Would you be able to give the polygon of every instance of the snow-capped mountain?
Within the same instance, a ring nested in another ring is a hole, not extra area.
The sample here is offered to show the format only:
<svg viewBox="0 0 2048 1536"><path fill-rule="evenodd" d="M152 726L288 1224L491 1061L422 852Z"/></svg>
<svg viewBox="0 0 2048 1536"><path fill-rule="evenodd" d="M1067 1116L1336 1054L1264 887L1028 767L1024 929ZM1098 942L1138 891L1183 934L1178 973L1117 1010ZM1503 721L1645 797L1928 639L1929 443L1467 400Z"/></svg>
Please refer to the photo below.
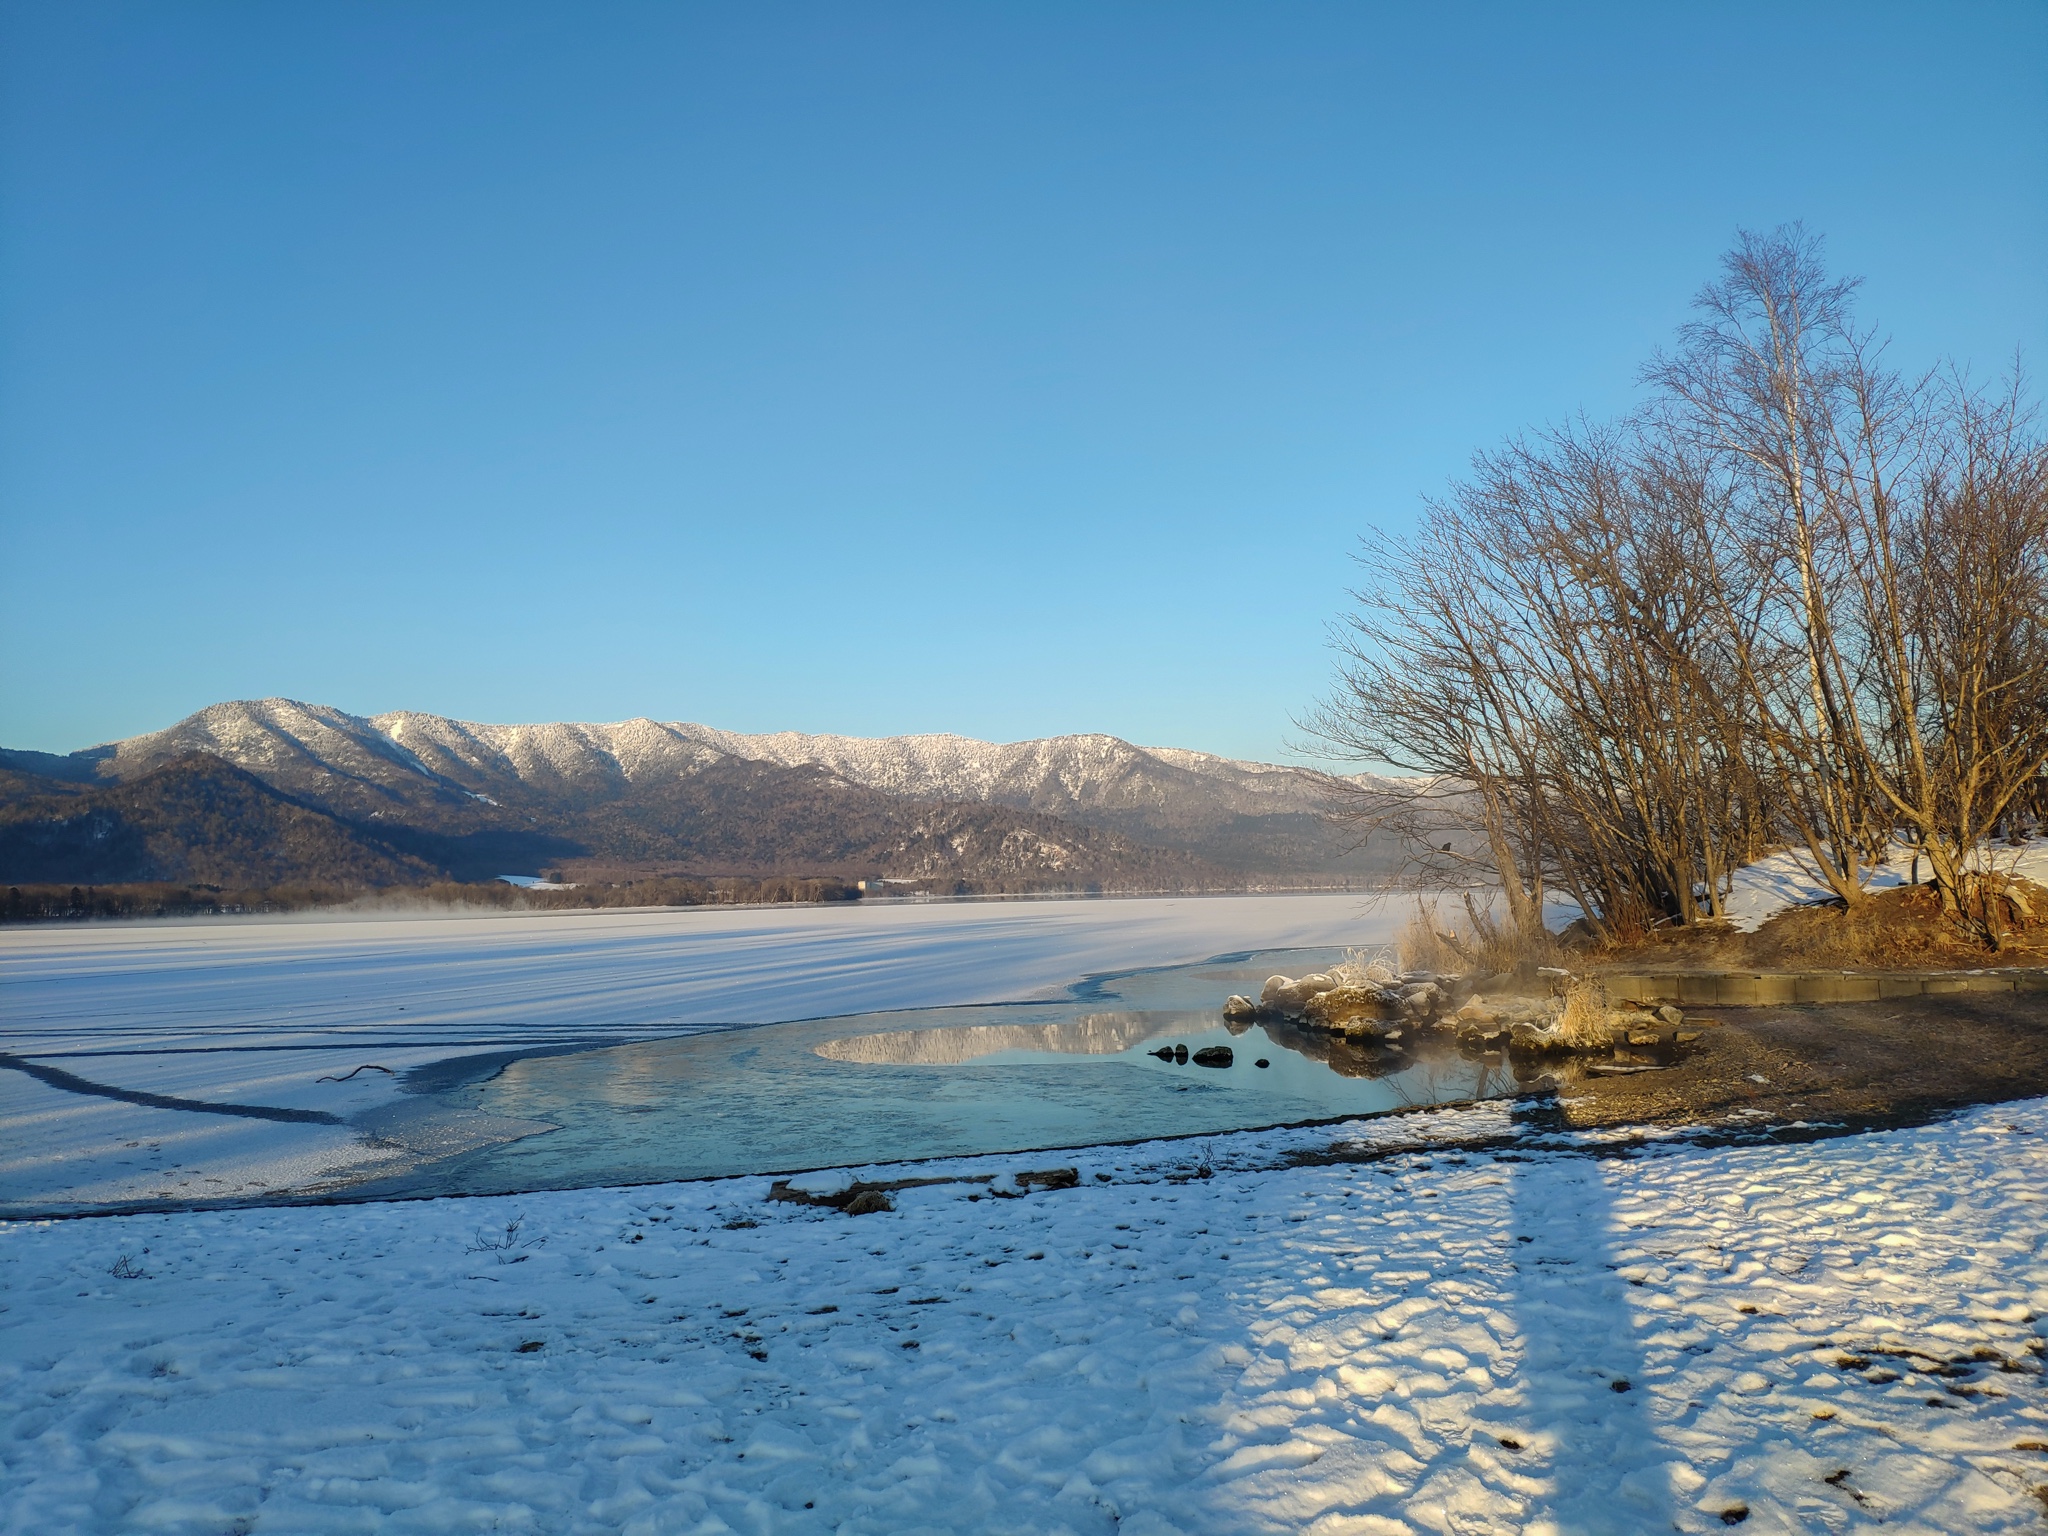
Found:
<svg viewBox="0 0 2048 1536"><path fill-rule="evenodd" d="M834 816L878 828L872 798L902 804L906 816L918 805L1002 808L1033 820L977 818L975 837L992 850L1063 839L1062 826L1113 836L1117 846L1170 852L1221 870L1268 876L1356 872L1368 867L1324 818L1335 779L1308 769L1238 761L1185 749L1145 748L1104 734L1076 735L1000 744L951 735L862 738L789 732L749 735L689 722L487 724L404 710L366 717L322 705L268 698L212 705L166 729L55 758L9 753L14 768L55 778L129 781L194 753L225 759L277 791L354 822L406 826L444 838L476 838L524 829L557 830L596 857L654 858L675 845L682 820L701 830L720 817L749 829L749 847L767 848L778 825L793 821L819 826L828 801Z"/></svg>
<svg viewBox="0 0 2048 1536"><path fill-rule="evenodd" d="M871 738L786 732L749 735L689 722L486 724L409 711L361 717L327 706L271 699L215 704L163 730L86 750L104 775L124 776L192 750L211 752L263 776L291 780L309 775L397 787L426 779L474 791L515 786L588 792L695 771L720 758L821 766L854 784L902 797L1004 804L1061 813L1088 807L1119 811L1170 811L1191 795L1233 814L1318 813L1332 783L1328 776L1301 768L1245 762L1185 749L1143 747L1103 734L1072 735L1000 744L949 734Z"/></svg>

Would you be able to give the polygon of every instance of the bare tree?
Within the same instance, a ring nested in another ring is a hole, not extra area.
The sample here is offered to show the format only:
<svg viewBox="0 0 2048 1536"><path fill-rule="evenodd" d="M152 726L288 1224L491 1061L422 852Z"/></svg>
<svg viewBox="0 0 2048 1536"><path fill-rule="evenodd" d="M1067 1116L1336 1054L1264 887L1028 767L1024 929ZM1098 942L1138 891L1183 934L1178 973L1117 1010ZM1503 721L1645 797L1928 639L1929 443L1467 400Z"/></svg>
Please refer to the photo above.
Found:
<svg viewBox="0 0 2048 1536"><path fill-rule="evenodd" d="M1765 237L1745 232L1724 259L1722 279L1702 289L1676 351L1659 357L1644 371L1669 432L1719 463L1730 477L1740 570L1726 572L1728 597L1760 598L1759 610L1775 621L1753 631L1736 656L1737 677L1758 711L1759 744L1774 764L1785 820L1834 894L1849 905L1861 899L1870 864L1889 843L1889 823L1866 773L1870 756L1859 711L1861 657L1843 645L1839 608L1857 551L1841 533L1851 508L1887 503L1911 434L1914 394L1879 367L1871 333L1857 330L1851 309L1857 282L1829 276L1818 239L1794 224ZM1730 611L1731 634L1744 630Z"/></svg>

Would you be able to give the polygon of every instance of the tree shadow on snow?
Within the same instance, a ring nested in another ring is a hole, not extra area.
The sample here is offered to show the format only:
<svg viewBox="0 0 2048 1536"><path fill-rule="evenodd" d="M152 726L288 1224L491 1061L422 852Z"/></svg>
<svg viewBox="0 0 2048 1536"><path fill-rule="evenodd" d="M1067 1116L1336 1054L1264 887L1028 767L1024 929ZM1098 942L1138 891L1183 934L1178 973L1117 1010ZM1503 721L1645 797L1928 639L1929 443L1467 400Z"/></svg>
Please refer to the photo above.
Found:
<svg viewBox="0 0 2048 1536"><path fill-rule="evenodd" d="M1518 1428L1496 1425L1494 1435L1523 1442L1511 1455L1518 1470L1543 1484L1526 1507L1522 1528L1573 1533L1628 1533L1682 1529L1668 1464L1681 1458L1657 1439L1629 1280L1619 1271L1617 1218L1600 1158L1561 1149L1505 1154L1510 1194L1508 1301L1519 1332L1523 1397ZM1524 1133L1551 1137L1568 1130L1554 1100L1518 1103L1514 1117Z"/></svg>

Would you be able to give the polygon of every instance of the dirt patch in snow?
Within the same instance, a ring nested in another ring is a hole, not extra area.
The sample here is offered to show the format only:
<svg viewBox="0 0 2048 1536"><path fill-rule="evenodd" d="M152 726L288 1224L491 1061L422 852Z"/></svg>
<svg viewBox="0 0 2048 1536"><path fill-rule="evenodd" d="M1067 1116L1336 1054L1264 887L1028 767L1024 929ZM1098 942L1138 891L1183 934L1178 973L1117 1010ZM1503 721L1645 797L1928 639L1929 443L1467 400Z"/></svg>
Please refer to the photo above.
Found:
<svg viewBox="0 0 2048 1536"><path fill-rule="evenodd" d="M1560 1090L1559 1112L1572 1128L1747 1122L1754 1129L1777 1126L1875 1127L1918 1124L1957 1108L2048 1094L2048 990L1909 998L1882 1002L1721 1010L1706 1016L1688 1014L1686 1028L1702 1030L1678 1064L1661 1071L1567 1082Z"/></svg>

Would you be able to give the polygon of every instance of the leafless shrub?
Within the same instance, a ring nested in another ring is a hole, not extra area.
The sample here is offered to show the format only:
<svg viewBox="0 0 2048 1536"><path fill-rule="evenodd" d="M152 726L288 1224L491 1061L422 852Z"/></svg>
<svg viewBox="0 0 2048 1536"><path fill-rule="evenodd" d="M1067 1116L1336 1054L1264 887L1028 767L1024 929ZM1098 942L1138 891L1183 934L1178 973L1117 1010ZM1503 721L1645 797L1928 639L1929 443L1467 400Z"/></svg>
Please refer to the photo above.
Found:
<svg viewBox="0 0 2048 1536"><path fill-rule="evenodd" d="M523 1214L509 1219L501 1231L479 1228L465 1254L494 1254L498 1263L506 1265L524 1262L530 1255L530 1250L545 1246L545 1236L526 1237L523 1233Z"/></svg>

